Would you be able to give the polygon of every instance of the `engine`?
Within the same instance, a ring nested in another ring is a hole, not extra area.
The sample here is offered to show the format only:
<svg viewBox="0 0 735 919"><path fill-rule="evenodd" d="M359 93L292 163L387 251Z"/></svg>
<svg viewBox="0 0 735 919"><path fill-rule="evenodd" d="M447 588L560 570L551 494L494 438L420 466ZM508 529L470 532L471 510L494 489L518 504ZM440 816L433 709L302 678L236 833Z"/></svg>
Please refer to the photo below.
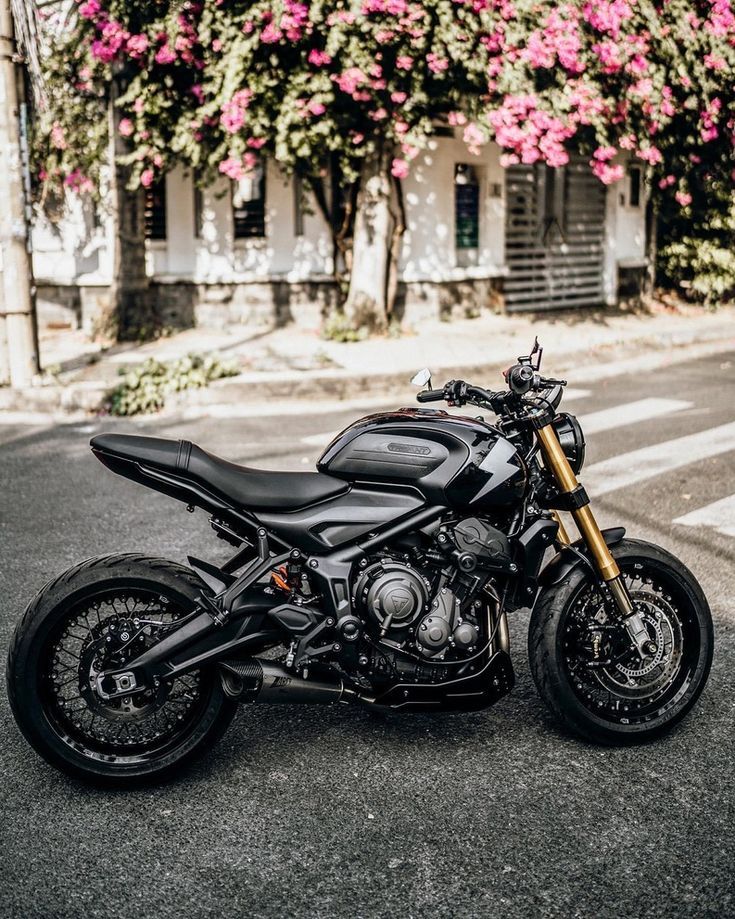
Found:
<svg viewBox="0 0 735 919"><path fill-rule="evenodd" d="M352 610L335 622L320 622L308 608L317 595L303 567L286 565L272 575L273 588L287 592L296 599L273 613L293 637L285 662L302 668L326 666L336 668L351 680L367 688L399 682L439 682L456 677L495 641L500 605L494 576L513 570L508 539L502 532L476 517L444 522L430 533L414 533L361 562L352 585ZM338 632L326 644L325 626Z"/></svg>
<svg viewBox="0 0 735 919"><path fill-rule="evenodd" d="M440 571L433 571L429 566L420 571L410 563L389 557L384 557L369 564L358 580L355 595L358 610L375 628L380 639L429 659L445 657L446 651L471 652L475 650L479 637L479 630L475 618L476 607L466 610L455 592L446 586L440 586L442 578Z"/></svg>

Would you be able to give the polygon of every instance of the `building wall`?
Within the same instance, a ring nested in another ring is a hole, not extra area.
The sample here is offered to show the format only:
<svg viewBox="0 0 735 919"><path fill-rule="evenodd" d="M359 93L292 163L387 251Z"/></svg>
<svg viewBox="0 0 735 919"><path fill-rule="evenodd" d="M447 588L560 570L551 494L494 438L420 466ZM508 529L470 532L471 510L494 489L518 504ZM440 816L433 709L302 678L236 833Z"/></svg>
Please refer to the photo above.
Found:
<svg viewBox="0 0 735 919"><path fill-rule="evenodd" d="M166 316L175 323L178 310L183 320L211 324L276 320L283 321L305 315L314 322L323 306L333 301L330 235L315 205L302 210L302 234L296 232L296 198L292 182L270 160L266 165L266 236L258 239L234 239L231 185L226 179L201 192L201 227L196 226L195 190L191 178L180 168L166 175L167 240L148 242L148 267ZM401 315L411 322L427 316L472 314L483 308L499 308L498 290L505 272L505 181L498 148L492 143L473 156L459 138L437 136L417 159L403 185L407 224L399 267ZM59 227L40 220L33 233L35 273L39 281L42 318L72 317L91 330L111 275L110 224L104 213L97 216L73 198ZM632 208L627 204L627 179L607 193L605 283L606 301L616 300L619 262L635 263L644 257L644 207ZM458 163L472 165L479 184L479 242L477 251L458 253L455 244L455 169Z"/></svg>

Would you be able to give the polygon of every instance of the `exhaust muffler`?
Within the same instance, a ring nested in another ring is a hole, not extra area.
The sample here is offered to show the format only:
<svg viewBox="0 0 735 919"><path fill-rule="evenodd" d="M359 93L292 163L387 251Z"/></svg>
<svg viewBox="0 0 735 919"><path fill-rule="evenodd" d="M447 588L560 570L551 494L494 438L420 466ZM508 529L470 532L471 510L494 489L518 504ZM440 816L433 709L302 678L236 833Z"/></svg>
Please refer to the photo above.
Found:
<svg viewBox="0 0 735 919"><path fill-rule="evenodd" d="M223 689L228 698L245 703L283 703L287 704L312 703L333 704L357 695L345 686L342 681L331 683L315 680L307 680L294 675L278 664L254 658L249 660L224 662L220 663L220 674Z"/></svg>

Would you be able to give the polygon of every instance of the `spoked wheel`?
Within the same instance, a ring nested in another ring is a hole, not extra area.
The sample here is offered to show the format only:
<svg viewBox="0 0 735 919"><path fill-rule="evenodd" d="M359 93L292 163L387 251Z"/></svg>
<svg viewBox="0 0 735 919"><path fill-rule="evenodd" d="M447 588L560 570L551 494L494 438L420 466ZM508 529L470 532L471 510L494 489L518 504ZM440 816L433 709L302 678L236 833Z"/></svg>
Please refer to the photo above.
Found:
<svg viewBox="0 0 735 919"><path fill-rule="evenodd" d="M108 700L98 687L98 677L105 669L119 669L163 638L192 610L196 596L204 588L191 571L171 563L134 556L119 556L83 563L46 587L30 606L18 628L9 654L8 679L11 703L17 722L30 742L47 760L71 773L97 779L128 780L165 773L208 748L226 728L236 707L225 699L214 670L197 671L138 694Z"/></svg>
<svg viewBox="0 0 735 919"><path fill-rule="evenodd" d="M655 545L627 539L612 550L635 607L649 635L643 656L634 648L616 610L613 599L585 567L575 569L567 580L544 595L533 613L529 638L529 652L532 671L541 696L566 725L587 738L609 744L650 738L670 728L688 713L706 683L712 658L713 634L709 608L695 577L675 558Z"/></svg>

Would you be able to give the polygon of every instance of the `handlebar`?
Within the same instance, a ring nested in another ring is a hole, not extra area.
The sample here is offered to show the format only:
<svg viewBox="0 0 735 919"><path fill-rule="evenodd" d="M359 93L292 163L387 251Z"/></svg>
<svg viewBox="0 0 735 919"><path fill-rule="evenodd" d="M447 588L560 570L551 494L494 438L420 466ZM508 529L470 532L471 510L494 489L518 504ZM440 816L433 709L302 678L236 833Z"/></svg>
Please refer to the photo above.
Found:
<svg viewBox="0 0 735 919"><path fill-rule="evenodd" d="M416 397L418 402L422 403L440 401L445 401L445 396L444 389L439 389L435 390L430 390L419 392Z"/></svg>
<svg viewBox="0 0 735 919"><path fill-rule="evenodd" d="M510 390L497 392L484 389L461 380L451 380L441 389L423 391L417 394L417 401L422 403L444 401L452 405L461 406L468 403L489 409L499 415L508 407L519 408L522 403L522 397L532 391L537 391L556 386L566 386L566 381L541 377L529 364L519 363L510 368L504 374Z"/></svg>

